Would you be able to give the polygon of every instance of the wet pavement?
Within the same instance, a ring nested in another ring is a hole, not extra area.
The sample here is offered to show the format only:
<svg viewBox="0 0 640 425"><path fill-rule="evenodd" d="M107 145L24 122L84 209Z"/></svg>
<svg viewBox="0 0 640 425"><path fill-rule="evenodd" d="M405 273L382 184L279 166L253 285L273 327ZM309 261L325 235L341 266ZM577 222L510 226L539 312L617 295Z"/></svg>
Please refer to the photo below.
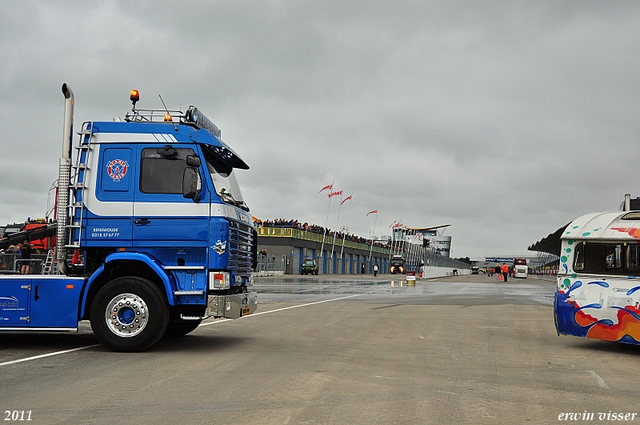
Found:
<svg viewBox="0 0 640 425"><path fill-rule="evenodd" d="M208 320L192 333L182 338L165 338L144 353L115 353L96 343L90 331L62 335L24 334L0 338L0 404L3 411L29 411L35 424L83 423L192 424L237 425L326 424L554 424L566 419L567 411L599 417L612 412L634 418L623 423L638 423L638 389L632 384L640 379L637 366L640 347L557 335L554 327L552 301L556 281L552 278L511 279L506 284L483 275L459 276L417 281L414 287L397 275L332 276L260 276L254 281L261 305L256 313L237 320ZM595 419L587 423L609 423Z"/></svg>
<svg viewBox="0 0 640 425"><path fill-rule="evenodd" d="M530 277L526 279L511 279L507 282L498 281L494 278L480 275L453 276L415 281L410 285L404 275L380 275L376 277L368 275L292 276L281 276L259 277L255 279L254 289L258 292L260 303L279 302L312 302L325 299L331 296L359 294L360 296L347 299L351 302L379 303L384 304L439 305L499 305L504 304L552 306L555 289L555 279L551 277Z"/></svg>

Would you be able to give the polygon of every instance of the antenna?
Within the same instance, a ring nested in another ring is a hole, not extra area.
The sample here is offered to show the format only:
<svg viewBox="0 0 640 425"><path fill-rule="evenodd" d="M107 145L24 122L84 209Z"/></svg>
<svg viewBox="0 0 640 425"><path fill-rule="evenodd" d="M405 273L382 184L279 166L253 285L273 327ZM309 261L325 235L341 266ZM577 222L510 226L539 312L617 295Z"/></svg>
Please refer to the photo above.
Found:
<svg viewBox="0 0 640 425"><path fill-rule="evenodd" d="M178 129L171 116L167 107L163 99L159 93L159 97L165 109L166 113L165 117L165 121L169 121L173 124L175 131L178 131Z"/></svg>

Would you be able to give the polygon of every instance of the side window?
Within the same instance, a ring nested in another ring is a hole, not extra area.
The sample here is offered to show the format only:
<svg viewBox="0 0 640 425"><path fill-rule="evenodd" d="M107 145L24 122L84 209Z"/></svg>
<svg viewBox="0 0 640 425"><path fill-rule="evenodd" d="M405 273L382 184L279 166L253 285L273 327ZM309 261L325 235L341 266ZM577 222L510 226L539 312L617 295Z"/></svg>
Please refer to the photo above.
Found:
<svg viewBox="0 0 640 425"><path fill-rule="evenodd" d="M607 270L618 269L622 267L622 245L607 245L606 250L605 265Z"/></svg>
<svg viewBox="0 0 640 425"><path fill-rule="evenodd" d="M640 252L639 245L635 244L630 244L627 248L627 267L628 271L636 273L640 272L640 261L639 263Z"/></svg>
<svg viewBox="0 0 640 425"><path fill-rule="evenodd" d="M583 271L585 267L585 245L582 243L580 243L575 246L574 259L574 265L573 267L575 271Z"/></svg>
<svg viewBox="0 0 640 425"><path fill-rule="evenodd" d="M576 271L583 271L587 273L596 273L619 274L623 274L622 265L622 245L595 243L590 242L583 244L584 250L584 261L582 264L582 269L576 268ZM576 263L578 263L578 253L576 253Z"/></svg>
<svg viewBox="0 0 640 425"><path fill-rule="evenodd" d="M147 148L142 150L141 160L140 189L143 193L158 194L182 194L182 181L184 170L187 167L186 162L186 156L195 154L193 149L179 148L171 148L171 146L166 146L163 148Z"/></svg>
<svg viewBox="0 0 640 425"><path fill-rule="evenodd" d="M640 244L631 243L625 246L621 244L616 244L590 243L580 243L575 246L574 257L574 270L589 273L602 273L619 275L626 274L640 274Z"/></svg>

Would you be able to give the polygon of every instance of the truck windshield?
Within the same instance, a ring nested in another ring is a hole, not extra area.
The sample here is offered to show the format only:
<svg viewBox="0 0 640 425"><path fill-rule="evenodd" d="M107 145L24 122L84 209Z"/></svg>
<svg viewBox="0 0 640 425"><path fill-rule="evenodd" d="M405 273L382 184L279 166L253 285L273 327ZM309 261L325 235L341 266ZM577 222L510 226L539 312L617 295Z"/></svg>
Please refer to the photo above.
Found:
<svg viewBox="0 0 640 425"><path fill-rule="evenodd" d="M246 211L250 211L248 207L245 203L239 186L233 172L233 168L227 162L211 149L202 145L203 152L207 167L212 179L216 193L225 202L237 206Z"/></svg>

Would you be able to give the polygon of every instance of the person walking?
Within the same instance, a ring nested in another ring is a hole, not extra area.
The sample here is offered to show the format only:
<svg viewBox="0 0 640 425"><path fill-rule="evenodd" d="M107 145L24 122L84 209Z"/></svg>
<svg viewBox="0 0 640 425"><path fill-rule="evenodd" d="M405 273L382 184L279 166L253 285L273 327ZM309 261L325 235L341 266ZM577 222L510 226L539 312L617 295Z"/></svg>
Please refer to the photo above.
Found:
<svg viewBox="0 0 640 425"><path fill-rule="evenodd" d="M506 282L507 282L508 277L509 267L505 264L507 263L503 263L502 267L502 271L503 281Z"/></svg>
<svg viewBox="0 0 640 425"><path fill-rule="evenodd" d="M379 267L378 269L378 265L379 264L375 263L373 268L374 276L374 277L377 276L378 271Z"/></svg>
<svg viewBox="0 0 640 425"><path fill-rule="evenodd" d="M496 280L499 281L501 280L502 273L499 264L496 264L495 268Z"/></svg>

